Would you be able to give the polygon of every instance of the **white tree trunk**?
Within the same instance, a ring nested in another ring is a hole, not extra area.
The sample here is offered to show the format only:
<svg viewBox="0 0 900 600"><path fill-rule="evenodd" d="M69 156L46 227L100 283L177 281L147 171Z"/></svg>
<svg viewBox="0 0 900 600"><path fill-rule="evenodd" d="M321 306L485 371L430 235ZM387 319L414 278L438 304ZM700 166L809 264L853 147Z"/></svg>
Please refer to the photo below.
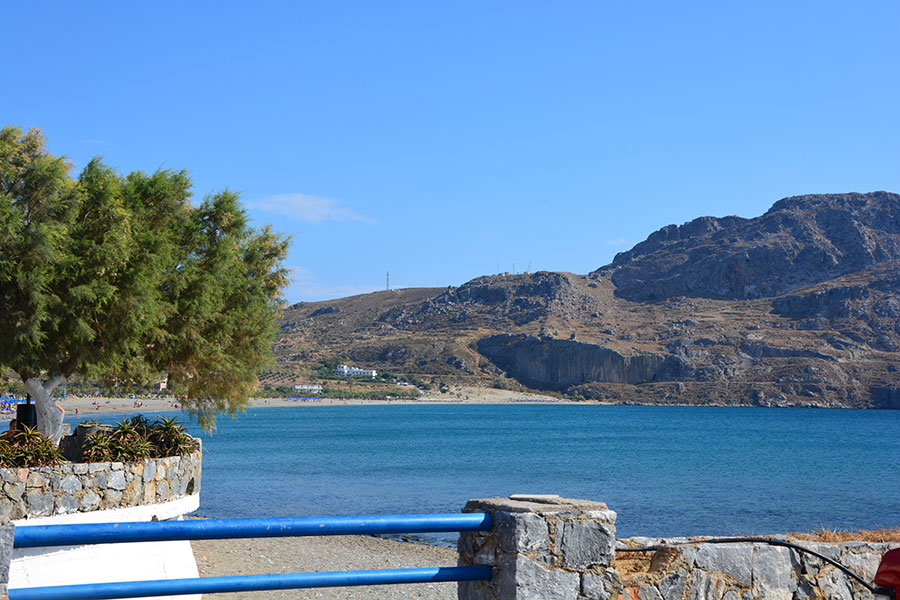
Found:
<svg viewBox="0 0 900 600"><path fill-rule="evenodd" d="M52 400L51 395L54 389L65 380L65 376L59 375L43 382L37 377L30 378L24 382L25 391L30 394L36 404L37 427L38 431L45 435L58 445L62 436L64 410Z"/></svg>

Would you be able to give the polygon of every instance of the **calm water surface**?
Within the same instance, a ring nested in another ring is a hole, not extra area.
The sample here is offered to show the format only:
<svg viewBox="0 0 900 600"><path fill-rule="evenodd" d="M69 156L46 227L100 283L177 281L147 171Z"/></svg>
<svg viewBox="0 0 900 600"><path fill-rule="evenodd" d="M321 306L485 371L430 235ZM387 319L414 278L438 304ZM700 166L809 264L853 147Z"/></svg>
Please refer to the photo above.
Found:
<svg viewBox="0 0 900 600"><path fill-rule="evenodd" d="M438 512L457 512L467 499L517 493L548 493L605 501L618 515L619 537L638 535L751 534L830 528L900 527L900 411L622 406L515 405L390 405L386 406L325 406L252 409L236 419L221 417L215 435L202 434L205 449L200 514L212 517L282 516Z"/></svg>

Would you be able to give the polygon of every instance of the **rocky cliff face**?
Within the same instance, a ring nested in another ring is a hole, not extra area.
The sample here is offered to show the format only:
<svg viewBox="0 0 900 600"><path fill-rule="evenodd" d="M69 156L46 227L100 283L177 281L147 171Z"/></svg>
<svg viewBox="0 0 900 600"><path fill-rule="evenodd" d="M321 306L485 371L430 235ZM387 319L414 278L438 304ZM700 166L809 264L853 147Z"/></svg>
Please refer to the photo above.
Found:
<svg viewBox="0 0 900 600"><path fill-rule="evenodd" d="M449 324L468 329L483 327L497 328L522 326L547 317L573 304L593 305L596 301L588 295L580 293L565 273L538 272L533 274L519 275L506 275L479 277L457 288L450 288L438 296L419 305L399 307L382 314L378 319L397 328L410 330L439 329Z"/></svg>
<svg viewBox="0 0 900 600"><path fill-rule="evenodd" d="M610 272L619 296L636 301L657 301L675 296L693 296L728 299L744 299L776 296L900 258L900 195L884 192L867 194L811 195L782 199L763 215L754 219L702 217L680 226L669 225L650 235L647 240L616 256L611 266L599 269L599 273Z"/></svg>
<svg viewBox="0 0 900 600"><path fill-rule="evenodd" d="M668 379L681 369L681 361L675 357L651 353L638 354L626 356L597 344L588 344L575 341L520 335L502 334L483 338L477 342L478 351L519 381L534 387L564 391L571 387L594 381L633 384L645 383L659 378Z"/></svg>
<svg viewBox="0 0 900 600"><path fill-rule="evenodd" d="M615 402L824 406L865 406L897 408L900 396L900 195L877 193L804 196L780 200L767 213L754 219L704 217L680 226L668 226L591 274L541 273L480 277L457 288L384 292L329 302L298 305L286 311L277 351L284 366L338 355L378 369L474 384L520 385Z"/></svg>

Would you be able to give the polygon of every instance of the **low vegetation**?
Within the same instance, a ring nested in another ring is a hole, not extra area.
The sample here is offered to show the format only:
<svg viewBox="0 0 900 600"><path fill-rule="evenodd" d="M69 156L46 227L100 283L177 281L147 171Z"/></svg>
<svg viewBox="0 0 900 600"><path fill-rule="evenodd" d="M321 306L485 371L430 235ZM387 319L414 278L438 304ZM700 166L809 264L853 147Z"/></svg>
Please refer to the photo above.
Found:
<svg viewBox="0 0 900 600"><path fill-rule="evenodd" d="M0 436L0 467L9 468L50 466L66 462L56 445L48 438L36 430L28 427L22 429L9 431Z"/></svg>
<svg viewBox="0 0 900 600"><path fill-rule="evenodd" d="M100 431L88 436L81 453L85 462L95 462L118 461L124 462L144 459L188 454L194 450L194 440L174 418L160 418L152 422L139 414L130 420L124 420L108 431Z"/></svg>
<svg viewBox="0 0 900 600"><path fill-rule="evenodd" d="M854 530L849 531L845 530L829 529L823 528L812 532L804 533L788 533L787 536L794 540L802 540L829 543L839 543L851 541L858 541L878 543L891 542L895 543L900 541L900 529Z"/></svg>

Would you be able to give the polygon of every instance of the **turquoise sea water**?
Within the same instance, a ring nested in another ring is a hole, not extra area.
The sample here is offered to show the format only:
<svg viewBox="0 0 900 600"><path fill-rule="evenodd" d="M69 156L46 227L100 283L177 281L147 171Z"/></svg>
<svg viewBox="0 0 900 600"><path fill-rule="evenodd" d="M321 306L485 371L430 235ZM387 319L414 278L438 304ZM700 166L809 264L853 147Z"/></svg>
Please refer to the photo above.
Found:
<svg viewBox="0 0 900 600"><path fill-rule="evenodd" d="M221 417L215 435L202 434L205 449L200 514L212 517L239 517L437 512L458 512L467 499L517 493L548 493L604 501L618 513L618 536L772 533L827 528L900 527L900 411L622 406L534 405L389 405L385 406L325 406L252 409L236 419Z"/></svg>

